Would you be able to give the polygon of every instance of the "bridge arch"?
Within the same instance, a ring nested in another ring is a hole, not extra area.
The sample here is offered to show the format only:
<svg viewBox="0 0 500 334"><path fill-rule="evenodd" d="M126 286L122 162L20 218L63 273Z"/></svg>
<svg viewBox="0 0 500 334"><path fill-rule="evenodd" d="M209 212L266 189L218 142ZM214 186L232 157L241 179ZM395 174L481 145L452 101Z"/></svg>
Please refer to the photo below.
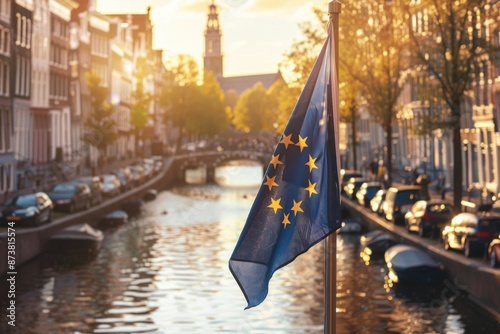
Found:
<svg viewBox="0 0 500 334"><path fill-rule="evenodd" d="M262 165L264 170L266 168L270 160L271 154L266 152L240 151L209 151L205 152L198 152L176 157L178 167L177 170L179 180L185 181L187 171L191 169L205 169L205 183L211 183L215 182L215 169L220 166L230 161L239 160L248 160L256 162Z"/></svg>

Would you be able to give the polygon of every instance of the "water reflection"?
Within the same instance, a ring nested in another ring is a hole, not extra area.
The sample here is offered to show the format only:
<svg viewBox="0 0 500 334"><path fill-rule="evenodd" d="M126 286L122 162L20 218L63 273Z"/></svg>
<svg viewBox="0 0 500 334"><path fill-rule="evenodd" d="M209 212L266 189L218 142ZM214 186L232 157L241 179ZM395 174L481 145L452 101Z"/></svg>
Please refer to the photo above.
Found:
<svg viewBox="0 0 500 334"><path fill-rule="evenodd" d="M239 160L235 161L231 161L216 169L215 174L215 179L218 184L224 187L258 187L263 177L263 167L259 163L248 160Z"/></svg>
<svg viewBox="0 0 500 334"><path fill-rule="evenodd" d="M255 188L224 188L212 185L183 187L160 193L155 201L146 203L144 214L127 224L106 230L102 248L94 257L87 255L69 260L56 254L45 254L19 269L16 300L17 323L15 328L7 326L5 320L0 325L0 333L49 333L53 334L86 333L323 333L323 244L319 244L288 266L277 272L271 282L270 295L261 306L245 311L246 302L240 290L228 269L227 262L241 230L256 192ZM471 310L462 295L441 297L443 291L439 286L435 292L399 289L386 283L384 261L373 259L367 265L360 256L359 235L338 235L337 313L337 333L493 333L498 332L488 320ZM3 320L6 300L0 299ZM3 284L0 293L6 295Z"/></svg>

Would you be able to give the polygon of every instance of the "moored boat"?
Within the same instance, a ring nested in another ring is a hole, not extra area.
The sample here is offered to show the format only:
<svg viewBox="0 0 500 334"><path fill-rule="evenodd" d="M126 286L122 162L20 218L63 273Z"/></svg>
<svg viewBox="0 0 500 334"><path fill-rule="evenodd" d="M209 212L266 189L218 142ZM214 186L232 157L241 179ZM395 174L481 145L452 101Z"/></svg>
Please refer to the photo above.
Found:
<svg viewBox="0 0 500 334"><path fill-rule="evenodd" d="M391 234L388 233L381 230L375 230L367 233L361 236L360 241L361 246L369 249L371 254L382 254L389 248L399 243L398 242L397 238Z"/></svg>
<svg viewBox="0 0 500 334"><path fill-rule="evenodd" d="M351 218L347 218L342 220L342 225L340 229L337 231L340 233L360 233L362 229L362 225L357 221Z"/></svg>
<svg viewBox="0 0 500 334"><path fill-rule="evenodd" d="M144 205L144 201L142 199L138 198L134 198L125 202L121 205L121 210L125 211L129 216L136 216L140 214L143 206Z"/></svg>
<svg viewBox="0 0 500 334"><path fill-rule="evenodd" d="M83 224L78 224L71 226L65 228L57 232L50 236L50 242L60 250L62 246L64 249L71 248L99 248L101 244L104 237L102 231L96 229L85 223Z"/></svg>
<svg viewBox="0 0 500 334"><path fill-rule="evenodd" d="M125 211L121 210L117 210L110 213L103 218L104 224L122 224L127 222L128 220L128 215Z"/></svg>
<svg viewBox="0 0 500 334"><path fill-rule="evenodd" d="M422 250L416 247L401 244L390 247L384 254L384 259L387 265L389 271L388 274L390 280L395 283L424 284L429 284L441 282L445 274L444 273L442 266L435 261L432 257Z"/></svg>
<svg viewBox="0 0 500 334"><path fill-rule="evenodd" d="M151 201L155 199L156 199L157 195L157 191L154 189L149 189L144 195L143 197L144 201Z"/></svg>

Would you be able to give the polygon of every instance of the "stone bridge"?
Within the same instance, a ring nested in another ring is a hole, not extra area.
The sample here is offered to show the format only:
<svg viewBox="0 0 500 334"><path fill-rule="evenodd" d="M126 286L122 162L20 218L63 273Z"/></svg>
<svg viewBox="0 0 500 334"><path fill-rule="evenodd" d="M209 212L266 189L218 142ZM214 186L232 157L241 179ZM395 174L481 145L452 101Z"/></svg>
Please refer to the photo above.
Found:
<svg viewBox="0 0 500 334"><path fill-rule="evenodd" d="M272 154L268 152L261 152L232 150L230 151L211 151L195 152L182 155L178 155L174 157L175 163L175 179L179 181L185 181L186 171L190 169L197 169L201 168L205 169L206 174L206 183L211 183L215 182L215 168L222 165L230 161L241 160L248 160L260 163L265 171L269 163Z"/></svg>

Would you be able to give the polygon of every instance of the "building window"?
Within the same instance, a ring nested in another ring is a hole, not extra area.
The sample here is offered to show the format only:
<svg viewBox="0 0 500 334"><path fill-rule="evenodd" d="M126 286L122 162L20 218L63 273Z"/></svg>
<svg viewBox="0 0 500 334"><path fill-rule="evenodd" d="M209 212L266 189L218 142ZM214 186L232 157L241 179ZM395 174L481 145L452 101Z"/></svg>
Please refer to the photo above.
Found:
<svg viewBox="0 0 500 334"><path fill-rule="evenodd" d="M20 13L16 13L16 21L17 25L16 34L16 45L20 45L21 43L21 17Z"/></svg>
<svg viewBox="0 0 500 334"><path fill-rule="evenodd" d="M21 32L20 30L21 38L21 46L25 47L26 45L26 38L27 34L26 27L27 26L26 22L26 18L27 17L23 16L21 18Z"/></svg>
<svg viewBox="0 0 500 334"><path fill-rule="evenodd" d="M500 51L499 49L496 53L496 76L499 77L500 77ZM494 44L496 47L500 47L500 30L496 30L494 33Z"/></svg>
<svg viewBox="0 0 500 334"><path fill-rule="evenodd" d="M1 52L4 54L9 55L10 53L10 35L9 30L5 29L1 29L0 32L2 35L2 39L0 47Z"/></svg>
<svg viewBox="0 0 500 334"><path fill-rule="evenodd" d="M11 13L11 0L0 0L0 15L3 16L4 20L10 17Z"/></svg>
<svg viewBox="0 0 500 334"><path fill-rule="evenodd" d="M10 151L11 149L11 138L12 132L11 125L12 127L11 119L10 110L1 110L0 113L0 151L4 152L6 151Z"/></svg>
<svg viewBox="0 0 500 334"><path fill-rule="evenodd" d="M30 96L31 92L31 72L32 74L31 68L31 64L29 60L30 59L26 59L26 82L25 80L26 88L26 96Z"/></svg>
<svg viewBox="0 0 500 334"><path fill-rule="evenodd" d="M20 90L20 57L16 57L16 77L15 82L16 80L15 93L16 95L19 94Z"/></svg>
<svg viewBox="0 0 500 334"><path fill-rule="evenodd" d="M1 61L0 62L0 96L8 96L9 94L9 75L10 77L9 70L9 66L7 62Z"/></svg>
<svg viewBox="0 0 500 334"><path fill-rule="evenodd" d="M28 50L31 46L31 19L27 19L26 34L27 32L26 39L26 48L28 48Z"/></svg>

